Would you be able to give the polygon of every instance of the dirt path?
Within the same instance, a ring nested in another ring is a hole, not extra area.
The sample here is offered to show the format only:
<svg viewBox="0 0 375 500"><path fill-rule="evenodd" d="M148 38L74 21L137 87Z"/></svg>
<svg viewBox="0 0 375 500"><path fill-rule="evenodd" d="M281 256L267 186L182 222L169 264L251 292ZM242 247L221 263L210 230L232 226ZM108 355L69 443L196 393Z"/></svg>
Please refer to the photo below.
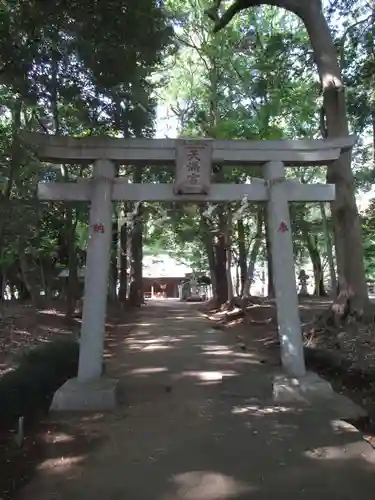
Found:
<svg viewBox="0 0 375 500"><path fill-rule="evenodd" d="M84 499L99 500L175 500L278 499L284 494L291 498L343 500L373 500L375 484L375 452L352 427L337 421L322 408L282 407L273 405L271 399L273 368L263 362L256 343L247 342L247 351L242 350L235 337L228 332L212 329L210 322L202 318L194 305L168 301L148 304L142 311L131 334L125 337L119 325L108 343L108 372L121 380L121 406L114 415L55 415L54 430L45 436L49 443L46 457L33 481L20 493L19 500Z"/></svg>

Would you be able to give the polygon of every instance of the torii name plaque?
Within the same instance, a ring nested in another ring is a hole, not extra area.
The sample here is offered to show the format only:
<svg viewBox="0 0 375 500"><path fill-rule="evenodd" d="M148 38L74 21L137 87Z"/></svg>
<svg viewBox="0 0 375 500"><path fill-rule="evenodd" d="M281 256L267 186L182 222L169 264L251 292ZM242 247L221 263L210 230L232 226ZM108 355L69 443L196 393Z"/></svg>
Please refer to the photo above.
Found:
<svg viewBox="0 0 375 500"><path fill-rule="evenodd" d="M209 139L178 139L176 149L176 179L174 189L175 194L181 195L194 194L200 194L205 195L209 194L209 190L211 181L211 172L213 145L213 141Z"/></svg>

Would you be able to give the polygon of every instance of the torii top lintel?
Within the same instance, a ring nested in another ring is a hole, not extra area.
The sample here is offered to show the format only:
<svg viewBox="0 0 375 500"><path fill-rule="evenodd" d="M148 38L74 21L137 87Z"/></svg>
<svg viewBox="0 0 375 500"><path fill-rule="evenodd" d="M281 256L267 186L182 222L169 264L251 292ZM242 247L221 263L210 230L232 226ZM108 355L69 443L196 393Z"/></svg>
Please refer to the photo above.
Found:
<svg viewBox="0 0 375 500"><path fill-rule="evenodd" d="M126 139L103 136L74 137L49 135L37 133L24 133L23 138L30 145L41 160L53 163L84 163L103 158L124 164L174 164L176 160L176 147L179 139ZM212 164L240 166L260 165L270 161L281 161L287 166L301 166L326 165L339 158L341 152L351 149L357 140L356 136L351 136L328 139L308 140L251 141L245 140L213 140Z"/></svg>

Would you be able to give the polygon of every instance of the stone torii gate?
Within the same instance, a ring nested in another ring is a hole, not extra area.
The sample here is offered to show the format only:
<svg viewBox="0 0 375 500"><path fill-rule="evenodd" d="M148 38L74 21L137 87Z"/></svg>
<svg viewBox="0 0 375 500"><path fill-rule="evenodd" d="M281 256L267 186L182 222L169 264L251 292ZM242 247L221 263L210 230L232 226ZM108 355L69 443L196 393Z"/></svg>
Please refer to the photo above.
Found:
<svg viewBox="0 0 375 500"><path fill-rule="evenodd" d="M93 178L76 182L38 183L38 195L41 200L90 201L89 229L78 377L67 382L56 392L52 405L54 409L74 410L91 409L96 410L113 408L116 404L116 381L102 376L102 364L112 225L112 202L121 200L134 201L161 201L228 202L246 198L251 202L267 202L267 208L282 364L287 376L275 382L279 388L292 381L291 385L317 386L317 380L308 380L305 368L295 275L293 247L288 202L332 201L335 197L334 185L324 184L305 185L285 178L285 167L325 165L337 160L342 152L351 149L356 141L354 136L327 140L265 141L216 141L208 139L122 139L106 137L93 137L75 138L31 133L24 136L41 160L56 163L93 163ZM134 184L123 178L115 178L115 164L127 164L141 167L145 164L162 166L176 164L176 179L174 184ZM256 179L250 184L211 184L211 165L252 167L263 166L264 180Z"/></svg>

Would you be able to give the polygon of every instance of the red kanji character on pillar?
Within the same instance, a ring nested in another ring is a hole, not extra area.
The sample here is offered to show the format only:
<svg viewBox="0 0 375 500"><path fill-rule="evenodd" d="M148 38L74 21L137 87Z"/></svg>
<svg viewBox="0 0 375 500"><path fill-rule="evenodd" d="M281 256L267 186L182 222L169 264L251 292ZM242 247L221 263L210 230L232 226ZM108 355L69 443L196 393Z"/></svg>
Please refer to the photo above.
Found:
<svg viewBox="0 0 375 500"><path fill-rule="evenodd" d="M283 233L287 231L288 231L288 227L286 223L283 220L280 224L279 229L279 231Z"/></svg>
<svg viewBox="0 0 375 500"><path fill-rule="evenodd" d="M97 232L104 233L104 225L102 224L95 224L94 227L94 232Z"/></svg>

